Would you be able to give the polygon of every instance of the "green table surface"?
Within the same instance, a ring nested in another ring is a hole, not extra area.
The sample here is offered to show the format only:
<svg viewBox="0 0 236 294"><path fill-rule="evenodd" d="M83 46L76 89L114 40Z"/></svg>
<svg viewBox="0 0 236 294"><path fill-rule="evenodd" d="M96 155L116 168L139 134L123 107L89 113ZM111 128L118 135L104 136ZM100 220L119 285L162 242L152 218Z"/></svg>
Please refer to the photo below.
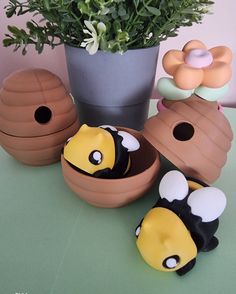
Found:
<svg viewBox="0 0 236 294"><path fill-rule="evenodd" d="M60 163L42 167L31 167L23 165L12 158L1 148L0 153L0 294L6 294L25 293L30 294L92 294L141 293L145 294L158 293L198 293L227 294L236 293L236 161L236 148L234 143L228 155L228 160L219 179L214 184L226 193L228 201L227 207L220 219L220 226L216 235L220 238L220 246L212 252L199 254L195 268L185 276L180 277L173 273L165 273L154 270L143 261L136 248L134 230L140 220L154 204L157 198L158 181L151 191L143 198L125 207L116 209L103 209L92 207L74 195L67 186L63 179ZM230 121L236 135L236 109L225 109L225 114ZM155 113L155 101L152 101L150 115ZM170 167L164 164L161 174Z"/></svg>

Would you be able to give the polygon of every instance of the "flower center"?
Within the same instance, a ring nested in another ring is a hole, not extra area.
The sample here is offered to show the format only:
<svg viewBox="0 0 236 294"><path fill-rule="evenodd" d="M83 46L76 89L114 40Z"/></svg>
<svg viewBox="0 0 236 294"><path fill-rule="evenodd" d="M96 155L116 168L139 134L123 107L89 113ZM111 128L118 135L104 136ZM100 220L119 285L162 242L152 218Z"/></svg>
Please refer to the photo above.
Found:
<svg viewBox="0 0 236 294"><path fill-rule="evenodd" d="M194 49L189 51L185 59L185 62L189 65L195 68L201 68L209 66L213 61L213 57L211 53L208 50L204 49Z"/></svg>

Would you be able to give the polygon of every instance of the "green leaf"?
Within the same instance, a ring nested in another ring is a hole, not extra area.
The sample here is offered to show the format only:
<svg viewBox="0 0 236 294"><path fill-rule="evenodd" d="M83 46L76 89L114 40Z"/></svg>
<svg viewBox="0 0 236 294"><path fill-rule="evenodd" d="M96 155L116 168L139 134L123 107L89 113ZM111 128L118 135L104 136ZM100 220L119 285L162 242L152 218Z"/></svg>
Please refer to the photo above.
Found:
<svg viewBox="0 0 236 294"><path fill-rule="evenodd" d="M3 43L4 47L8 47L14 44L14 40L11 38L5 38L3 41Z"/></svg>
<svg viewBox="0 0 236 294"><path fill-rule="evenodd" d="M15 13L16 9L15 7L10 7L12 8L9 8L6 12L7 17L9 18L13 16L16 12Z"/></svg>
<svg viewBox="0 0 236 294"><path fill-rule="evenodd" d="M161 15L161 11L158 9L154 7L148 6L146 6L146 9L152 14L156 16L160 16Z"/></svg>
<svg viewBox="0 0 236 294"><path fill-rule="evenodd" d="M110 11L110 9L106 7L104 7L101 11L101 15L105 15L109 13Z"/></svg>
<svg viewBox="0 0 236 294"><path fill-rule="evenodd" d="M34 23L28 22L27 21L26 26L29 30L34 30L35 26L32 24Z"/></svg>
<svg viewBox="0 0 236 294"><path fill-rule="evenodd" d="M50 5L48 0L43 0L45 6L48 11L50 11Z"/></svg>
<svg viewBox="0 0 236 294"><path fill-rule="evenodd" d="M84 1L79 1L77 5L77 6L79 10L82 14L90 15L90 11L91 12L88 7Z"/></svg>
<svg viewBox="0 0 236 294"><path fill-rule="evenodd" d="M27 51L26 46L25 46L22 51L22 54L25 55L26 55Z"/></svg>
<svg viewBox="0 0 236 294"><path fill-rule="evenodd" d="M8 30L13 34L15 35L19 34L20 30L15 26L8 26Z"/></svg>
<svg viewBox="0 0 236 294"><path fill-rule="evenodd" d="M120 29L121 31L121 23L117 20L116 19L113 23L113 27L115 32L119 31Z"/></svg>
<svg viewBox="0 0 236 294"><path fill-rule="evenodd" d="M121 16L121 17L126 15L126 11L125 8L121 5L120 4L118 11L118 15Z"/></svg>
<svg viewBox="0 0 236 294"><path fill-rule="evenodd" d="M148 17L152 15L149 11L145 10L141 11L140 12L139 10L138 15L145 17Z"/></svg>
<svg viewBox="0 0 236 294"><path fill-rule="evenodd" d="M123 16L120 18L124 21L130 20L129 19L129 15L127 14Z"/></svg>
<svg viewBox="0 0 236 294"><path fill-rule="evenodd" d="M38 41L35 45L35 47L37 51L39 54L42 53L44 46L40 41L39 39Z"/></svg>
<svg viewBox="0 0 236 294"><path fill-rule="evenodd" d="M118 17L118 14L115 10L112 14L112 18L115 19L119 18Z"/></svg>

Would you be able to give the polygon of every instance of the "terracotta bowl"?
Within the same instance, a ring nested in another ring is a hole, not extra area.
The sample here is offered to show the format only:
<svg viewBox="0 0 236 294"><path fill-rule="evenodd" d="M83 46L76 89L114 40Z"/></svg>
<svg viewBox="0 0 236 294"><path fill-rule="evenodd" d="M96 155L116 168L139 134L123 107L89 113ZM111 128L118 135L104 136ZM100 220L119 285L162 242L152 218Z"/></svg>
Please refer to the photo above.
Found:
<svg viewBox="0 0 236 294"><path fill-rule="evenodd" d="M129 129L122 128L122 130L128 131L138 139L140 143L140 149L131 153L132 166L126 177L117 179L100 179L85 175L73 169L66 161L62 155L61 159L63 176L67 184L75 194L90 204L99 207L110 208L121 207L141 197L149 190L156 180L160 166L160 161L159 154L143 136L139 132Z"/></svg>

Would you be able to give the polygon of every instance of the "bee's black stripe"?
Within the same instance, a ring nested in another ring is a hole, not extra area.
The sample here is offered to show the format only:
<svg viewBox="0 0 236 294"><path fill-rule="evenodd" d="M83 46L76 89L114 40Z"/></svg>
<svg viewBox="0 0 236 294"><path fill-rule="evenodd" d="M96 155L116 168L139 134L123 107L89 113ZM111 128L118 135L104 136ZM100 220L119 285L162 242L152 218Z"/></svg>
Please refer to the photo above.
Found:
<svg viewBox="0 0 236 294"><path fill-rule="evenodd" d="M109 128L103 128L107 131L112 135L114 141L115 147L115 161L114 165L112 169L108 168L98 171L93 174L95 177L106 178L118 178L125 174L129 161L129 154L128 149L123 146L122 143L123 137L120 136L117 131L114 131Z"/></svg>

